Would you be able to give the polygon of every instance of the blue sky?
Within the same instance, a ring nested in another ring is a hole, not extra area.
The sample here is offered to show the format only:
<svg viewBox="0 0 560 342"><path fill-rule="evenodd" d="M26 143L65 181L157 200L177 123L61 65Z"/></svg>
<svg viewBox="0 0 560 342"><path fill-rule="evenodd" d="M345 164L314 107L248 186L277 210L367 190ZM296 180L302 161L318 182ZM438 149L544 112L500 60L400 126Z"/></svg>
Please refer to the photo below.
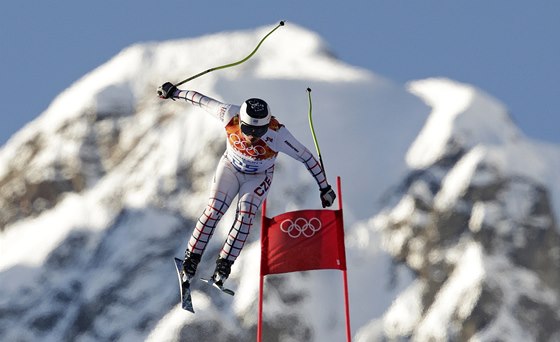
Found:
<svg viewBox="0 0 560 342"><path fill-rule="evenodd" d="M0 130L0 144L4 144L11 135L46 109L54 97L86 73L107 61L125 47L138 42L194 37L216 32L246 29L275 24L284 19L317 32L327 42L336 56L348 63L365 68L400 83L415 79L442 76L475 85L504 102L518 125L528 136L560 144L560 87L558 83L560 76L560 2L551 0L534 2L515 0L431 1L379 0L348 1L344 2L287 0L270 2L260 1L110 1L80 1L59 0L29 2L11 1L4 3L0 16L0 109L2 119Z"/></svg>

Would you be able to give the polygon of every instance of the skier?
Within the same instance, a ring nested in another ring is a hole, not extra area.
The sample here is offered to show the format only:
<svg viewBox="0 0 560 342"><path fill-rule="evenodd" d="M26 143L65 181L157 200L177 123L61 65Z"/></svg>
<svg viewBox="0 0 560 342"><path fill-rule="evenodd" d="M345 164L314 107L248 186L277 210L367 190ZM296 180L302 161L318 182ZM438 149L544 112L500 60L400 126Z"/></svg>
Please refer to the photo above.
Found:
<svg viewBox="0 0 560 342"><path fill-rule="evenodd" d="M198 265L217 224L226 212L235 196L238 195L236 217L217 260L212 279L214 283L221 287L230 274L231 266L239 255L246 241L257 211L266 197L272 181L275 161L278 152L282 152L303 163L315 179L320 189L320 199L324 208L332 205L336 197L335 193L328 183L320 164L308 149L304 146L273 116L267 103L261 99L253 98L246 100L241 106L223 103L192 90L180 90L171 83L167 82L158 88L158 96L163 99L182 99L191 104L199 107L218 118L223 124L227 138L226 150L219 163L214 176L208 204L198 220L188 243L183 264L183 270L189 283L194 276Z"/></svg>

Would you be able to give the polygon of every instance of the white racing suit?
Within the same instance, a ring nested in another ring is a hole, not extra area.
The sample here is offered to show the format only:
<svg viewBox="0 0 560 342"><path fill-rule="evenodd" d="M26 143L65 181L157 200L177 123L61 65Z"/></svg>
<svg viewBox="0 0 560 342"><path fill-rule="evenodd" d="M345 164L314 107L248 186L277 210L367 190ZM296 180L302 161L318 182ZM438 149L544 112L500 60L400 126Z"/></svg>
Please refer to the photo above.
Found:
<svg viewBox="0 0 560 342"><path fill-rule="evenodd" d="M194 91L181 91L173 97L183 99L192 104L200 107L220 120L224 126L227 139L227 148L219 163L213 180L208 203L203 213L199 218L188 243L187 252L202 254L214 232L216 226L229 207L234 197L238 194L238 199L235 220L220 253L221 258L233 261L238 257L245 243L258 210L265 198L272 182L275 160L280 151L303 163L315 179L320 189L326 188L328 184L320 164L307 148L300 143L275 117L271 118L268 131L256 143L251 143L241 132L239 122L239 114L240 106L223 103Z"/></svg>

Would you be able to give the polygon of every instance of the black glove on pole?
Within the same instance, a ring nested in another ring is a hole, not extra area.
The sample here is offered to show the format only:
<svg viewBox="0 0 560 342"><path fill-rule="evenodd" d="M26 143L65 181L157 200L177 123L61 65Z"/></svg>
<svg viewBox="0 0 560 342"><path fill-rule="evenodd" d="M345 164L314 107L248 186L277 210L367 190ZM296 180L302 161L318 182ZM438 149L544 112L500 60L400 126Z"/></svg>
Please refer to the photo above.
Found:
<svg viewBox="0 0 560 342"><path fill-rule="evenodd" d="M178 89L176 86L169 82L165 82L162 86L158 87L157 92L159 97L164 99L168 99L172 97Z"/></svg>

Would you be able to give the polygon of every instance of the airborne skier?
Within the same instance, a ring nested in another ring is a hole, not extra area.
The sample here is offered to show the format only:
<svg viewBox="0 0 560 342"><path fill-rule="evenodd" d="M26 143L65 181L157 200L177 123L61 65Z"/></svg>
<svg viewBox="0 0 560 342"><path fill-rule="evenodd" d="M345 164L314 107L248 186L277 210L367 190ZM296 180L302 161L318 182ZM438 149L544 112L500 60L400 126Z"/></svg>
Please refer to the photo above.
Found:
<svg viewBox="0 0 560 342"><path fill-rule="evenodd" d="M246 241L254 219L259 208L266 197L272 181L275 162L278 152L282 152L303 163L317 182L323 207L330 207L337 196L327 181L321 165L308 149L304 146L273 116L267 103L261 99L255 98L248 99L240 106L221 102L192 90L181 90L171 83L167 82L158 88L158 96L163 99L182 99L191 104L200 107L220 120L224 126L227 139L227 148L217 167L211 188L208 204L198 220L188 243L183 264L183 271L189 284L194 276L198 265L217 224L226 212L235 196L238 195L236 217L216 262L216 267L211 280L221 288L225 280L229 277L232 265L240 253Z"/></svg>

